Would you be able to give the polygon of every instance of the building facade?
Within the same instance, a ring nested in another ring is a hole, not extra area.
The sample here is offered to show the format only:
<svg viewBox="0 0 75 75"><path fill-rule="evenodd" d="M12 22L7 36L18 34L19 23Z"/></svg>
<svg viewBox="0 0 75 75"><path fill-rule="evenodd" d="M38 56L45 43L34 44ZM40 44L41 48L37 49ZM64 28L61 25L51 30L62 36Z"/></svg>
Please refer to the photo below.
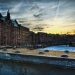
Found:
<svg viewBox="0 0 75 75"><path fill-rule="evenodd" d="M0 15L0 45L3 46L14 46L14 45L18 46L22 45L23 46L27 44L28 44L29 30L28 28L24 27L19 24L18 23L16 20L12 20L10 17L10 16L9 9L6 16L2 16L1 12Z"/></svg>

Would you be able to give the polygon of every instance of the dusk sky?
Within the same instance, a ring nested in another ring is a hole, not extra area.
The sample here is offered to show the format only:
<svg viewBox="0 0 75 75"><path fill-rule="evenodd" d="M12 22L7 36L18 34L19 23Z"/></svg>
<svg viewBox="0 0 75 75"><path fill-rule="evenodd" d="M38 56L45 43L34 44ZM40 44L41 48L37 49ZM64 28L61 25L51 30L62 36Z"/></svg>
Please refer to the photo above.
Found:
<svg viewBox="0 0 75 75"><path fill-rule="evenodd" d="M11 17L12 19L16 19L18 22L19 23L24 26L30 28L30 30L35 31L33 32L37 32L41 31L39 32L54 33L63 33L61 34L69 32L71 33L74 32L75 28L75 0L0 0L0 13L5 16L8 9L9 9L10 13L11 13Z"/></svg>

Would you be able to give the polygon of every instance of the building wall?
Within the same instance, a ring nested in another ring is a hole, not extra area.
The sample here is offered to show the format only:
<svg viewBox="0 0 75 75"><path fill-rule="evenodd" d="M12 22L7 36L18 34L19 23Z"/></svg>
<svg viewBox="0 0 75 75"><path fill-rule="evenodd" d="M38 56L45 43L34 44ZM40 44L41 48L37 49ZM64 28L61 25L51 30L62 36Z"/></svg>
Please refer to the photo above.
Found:
<svg viewBox="0 0 75 75"><path fill-rule="evenodd" d="M20 43L23 47L24 46L29 44L29 29L25 27L21 26L20 27Z"/></svg>

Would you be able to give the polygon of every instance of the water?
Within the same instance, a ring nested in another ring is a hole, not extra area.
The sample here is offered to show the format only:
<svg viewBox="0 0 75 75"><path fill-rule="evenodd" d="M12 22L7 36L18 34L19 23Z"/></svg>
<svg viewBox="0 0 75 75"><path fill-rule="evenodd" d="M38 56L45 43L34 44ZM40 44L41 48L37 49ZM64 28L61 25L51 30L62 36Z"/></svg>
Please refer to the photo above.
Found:
<svg viewBox="0 0 75 75"><path fill-rule="evenodd" d="M50 50L59 51L63 51L68 50L70 52L75 52L75 47L71 47L68 45L59 45L55 46L51 46L44 48L39 48L39 50Z"/></svg>

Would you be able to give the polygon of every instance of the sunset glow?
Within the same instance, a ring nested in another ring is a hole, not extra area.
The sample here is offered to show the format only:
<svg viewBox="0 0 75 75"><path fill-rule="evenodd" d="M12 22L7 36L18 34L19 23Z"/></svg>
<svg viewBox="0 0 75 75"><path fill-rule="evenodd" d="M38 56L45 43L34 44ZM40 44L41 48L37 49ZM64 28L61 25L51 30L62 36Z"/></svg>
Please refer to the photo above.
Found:
<svg viewBox="0 0 75 75"><path fill-rule="evenodd" d="M11 14L11 18L14 19L16 18L17 21L24 26L30 28L30 30L34 31L35 32L44 32L58 34L56 33L61 34L66 34L68 32L71 34L73 34L75 29L75 0L17 0L19 1L15 0L11 1L9 0L5 1L7 0L2 0L1 2L0 0L0 5L1 5L0 9L0 13L3 13L1 14L6 15L7 10L9 9Z"/></svg>

